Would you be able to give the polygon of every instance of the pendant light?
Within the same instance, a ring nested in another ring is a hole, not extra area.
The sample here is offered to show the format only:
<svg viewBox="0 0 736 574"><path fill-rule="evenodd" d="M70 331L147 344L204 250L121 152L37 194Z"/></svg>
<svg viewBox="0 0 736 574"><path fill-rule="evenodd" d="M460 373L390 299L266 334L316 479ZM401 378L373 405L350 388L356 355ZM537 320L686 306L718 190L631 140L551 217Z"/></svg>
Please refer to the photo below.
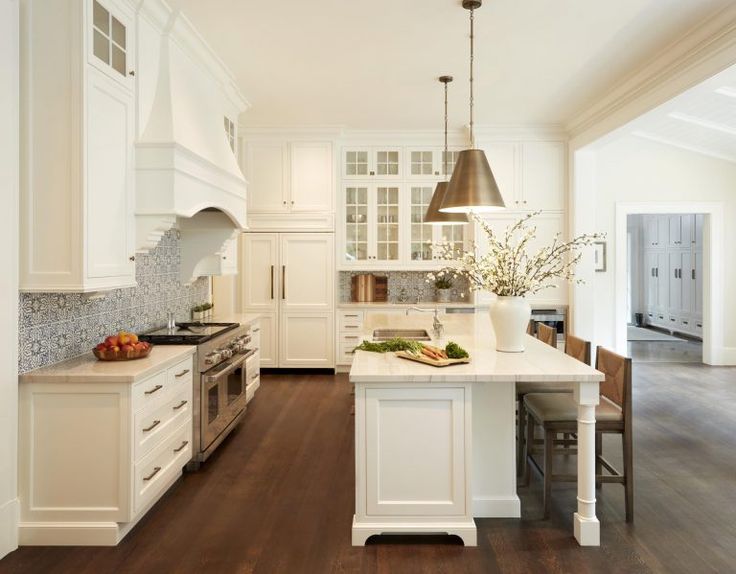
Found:
<svg viewBox="0 0 736 574"><path fill-rule="evenodd" d="M442 158L443 166L444 181L438 182L428 207L423 222L438 225L460 225L469 223L467 215L463 213L443 213L438 210L444 198L448 184L447 179L448 135L448 83L453 81L453 76L440 76L439 81L444 84L444 154Z"/></svg>
<svg viewBox="0 0 736 574"><path fill-rule="evenodd" d="M474 104L473 84L474 80L474 10L482 6L482 0L463 0L462 7L470 12L470 143L471 149L466 149L460 153L440 208L440 212L451 213L476 213L494 211L505 208L504 202L484 152L475 148L473 108Z"/></svg>

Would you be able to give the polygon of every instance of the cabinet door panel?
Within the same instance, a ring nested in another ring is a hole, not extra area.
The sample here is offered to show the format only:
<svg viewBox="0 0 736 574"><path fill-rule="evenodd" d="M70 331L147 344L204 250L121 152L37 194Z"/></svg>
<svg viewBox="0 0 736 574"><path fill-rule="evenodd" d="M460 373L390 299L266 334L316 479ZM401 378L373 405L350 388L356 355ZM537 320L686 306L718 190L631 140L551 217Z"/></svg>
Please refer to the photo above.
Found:
<svg viewBox="0 0 736 574"><path fill-rule="evenodd" d="M246 146L247 168L246 172L249 180L248 191L248 210L253 213L264 212L278 212L286 210L287 193L286 182L287 178L286 165L287 158L286 145L281 142L248 142Z"/></svg>
<svg viewBox="0 0 736 574"><path fill-rule="evenodd" d="M278 243L278 234L244 233L242 237L242 257L241 296L242 306L245 311L257 311L262 310L277 311L279 304L280 285Z"/></svg>
<svg viewBox="0 0 736 574"><path fill-rule="evenodd" d="M647 301L646 305L648 309L655 310L658 306L658 282L656 274L657 272L657 254L649 252L646 256L646 273L645 273Z"/></svg>
<svg viewBox="0 0 736 574"><path fill-rule="evenodd" d="M669 265L669 261L666 253L657 253L657 308L660 314L664 313L668 310L669 292L669 283L668 279Z"/></svg>
<svg viewBox="0 0 736 574"><path fill-rule="evenodd" d="M692 243L695 249L702 250L703 246L703 236L704 228L703 224L704 220L704 215L700 214L696 214L694 217L693 228L693 232Z"/></svg>
<svg viewBox="0 0 736 574"><path fill-rule="evenodd" d="M334 274L334 247L332 234L320 233L306 233L304 234L282 234L280 241L280 276L282 283L280 295L282 310L291 309L333 310Z"/></svg>
<svg viewBox="0 0 736 574"><path fill-rule="evenodd" d="M282 310L280 322L280 351L279 366L283 368L293 367L308 368L334 368L334 314L330 312L294 312Z"/></svg>
<svg viewBox="0 0 736 574"><path fill-rule="evenodd" d="M290 204L292 211L331 211L333 202L332 197L333 182L332 167L332 145L327 142L298 142L290 144Z"/></svg>
<svg viewBox="0 0 736 574"><path fill-rule="evenodd" d="M692 311L692 290L693 284L692 275L692 260L690 252L684 252L681 254L680 281L681 299L679 313L682 315L689 315Z"/></svg>
<svg viewBox="0 0 736 574"><path fill-rule="evenodd" d="M558 142L531 142L522 144L522 182L523 196L521 200L523 209L535 209L562 211L565 205L565 188L566 159L565 144Z"/></svg>
<svg viewBox="0 0 736 574"><path fill-rule="evenodd" d="M366 468L371 470L366 479L366 514L374 516L410 515L423 516L459 516L465 512L467 495L465 491L464 392L463 388L419 389L410 388L394 389L378 389L368 388L365 392L365 420Z"/></svg>
<svg viewBox="0 0 736 574"><path fill-rule="evenodd" d="M100 73L90 70L88 77L87 120L87 239L87 278L129 277L131 284L134 280L133 247L133 152L134 108L132 95L118 84Z"/></svg>
<svg viewBox="0 0 736 574"><path fill-rule="evenodd" d="M260 337L259 342L260 366L263 367L275 368L279 366L279 326L277 313L263 313L259 315L260 332L259 333Z"/></svg>
<svg viewBox="0 0 736 574"><path fill-rule="evenodd" d="M669 253L669 268L666 283L668 287L669 298L667 307L670 313L675 314L680 312L682 298L682 282L679 277L679 273L681 269L681 254L677 252L673 253Z"/></svg>
<svg viewBox="0 0 736 574"><path fill-rule="evenodd" d="M682 242L682 217L679 215L672 215L668 217L668 245L671 247L679 247Z"/></svg>

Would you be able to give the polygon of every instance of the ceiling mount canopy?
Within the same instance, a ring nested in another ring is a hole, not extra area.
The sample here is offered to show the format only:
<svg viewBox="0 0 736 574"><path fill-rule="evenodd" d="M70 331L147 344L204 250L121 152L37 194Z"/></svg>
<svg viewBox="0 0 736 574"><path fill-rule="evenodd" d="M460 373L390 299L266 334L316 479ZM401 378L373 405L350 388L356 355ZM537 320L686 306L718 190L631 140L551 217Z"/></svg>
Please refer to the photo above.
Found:
<svg viewBox="0 0 736 574"><path fill-rule="evenodd" d="M445 213L476 213L499 210L505 208L504 202L484 151L475 148L473 107L474 105L474 10L482 6L482 0L463 0L462 7L470 12L470 121L469 125L470 137L470 149L463 150L459 155L451 178L447 186L439 211Z"/></svg>
<svg viewBox="0 0 736 574"><path fill-rule="evenodd" d="M467 224L469 221L467 215L463 213L444 213L439 211L447 189L448 137L448 84L453 81L453 76L439 76L439 80L444 86L444 150L442 158L444 178L446 180L438 182L424 218L424 222L439 225L450 225Z"/></svg>

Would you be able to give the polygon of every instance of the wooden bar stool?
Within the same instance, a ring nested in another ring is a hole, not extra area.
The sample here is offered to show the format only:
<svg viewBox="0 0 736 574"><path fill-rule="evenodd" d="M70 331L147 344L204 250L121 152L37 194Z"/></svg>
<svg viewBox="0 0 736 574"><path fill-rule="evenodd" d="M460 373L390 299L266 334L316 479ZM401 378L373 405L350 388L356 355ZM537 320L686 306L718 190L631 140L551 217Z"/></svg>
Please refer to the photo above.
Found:
<svg viewBox="0 0 736 574"><path fill-rule="evenodd" d="M523 401L524 396L529 393L572 392L573 388L570 382L561 382L552 384L548 383L544 384L531 382L519 382L516 386L516 398L518 402L517 423L517 472L521 473L525 465L524 452L526 420L526 413ZM590 365L591 359L591 347L590 342L568 334L565 341L565 353L580 361ZM544 333L544 329L549 329L554 335L554 344L548 343L556 348L556 329L540 323L538 329L545 328L540 332ZM550 339L548 332L545 336ZM539 338L539 329L537 334Z"/></svg>
<svg viewBox="0 0 736 574"><path fill-rule="evenodd" d="M631 359L619 355L601 347L597 347L596 368L606 376L601 384L600 403L596 408L596 485L604 482L623 484L625 489L625 509L627 522L633 521L633 451L632 420L632 374ZM573 454L572 450L555 449L556 435L560 433L574 433L577 429L577 405L568 393L529 393L524 398L524 407L528 414L527 437L533 437L536 424L544 429L544 466L542 470L533 458L534 448L532 439L525 442L525 462L524 484L529 484L529 463L534 464L544 478L544 517L549 518L551 488L552 482L576 482L576 474L553 474L553 454ZM602 437L604 433L621 434L623 450L623 472L619 472L602 454ZM603 474L603 469L611 474Z"/></svg>

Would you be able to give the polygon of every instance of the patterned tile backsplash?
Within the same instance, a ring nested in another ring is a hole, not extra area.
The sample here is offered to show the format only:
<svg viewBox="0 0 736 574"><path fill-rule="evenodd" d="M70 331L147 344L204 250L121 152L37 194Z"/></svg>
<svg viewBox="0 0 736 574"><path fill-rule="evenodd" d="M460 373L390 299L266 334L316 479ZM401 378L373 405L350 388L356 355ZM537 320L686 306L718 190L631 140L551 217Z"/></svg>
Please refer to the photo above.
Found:
<svg viewBox="0 0 736 574"><path fill-rule="evenodd" d="M390 271L388 272L374 272L374 275L388 276L388 301L392 303L426 303L436 301L436 290L433 283L426 281L427 273L419 271ZM466 278L457 278L451 290L451 302L472 302L473 298ZM360 274L359 272L341 271L339 275L339 302L351 302L351 276Z"/></svg>
<svg viewBox="0 0 736 574"><path fill-rule="evenodd" d="M91 299L81 294L23 293L19 294L19 372L21 373L79 355L88 351L105 336L123 329L140 333L158 327L165 326L167 311L174 311L178 321L189 320L191 307L209 299L209 280L202 277L190 285L184 285L179 281L180 249L177 231L173 230L167 233L153 250L136 258L136 271L137 287L109 291L103 298Z"/></svg>

